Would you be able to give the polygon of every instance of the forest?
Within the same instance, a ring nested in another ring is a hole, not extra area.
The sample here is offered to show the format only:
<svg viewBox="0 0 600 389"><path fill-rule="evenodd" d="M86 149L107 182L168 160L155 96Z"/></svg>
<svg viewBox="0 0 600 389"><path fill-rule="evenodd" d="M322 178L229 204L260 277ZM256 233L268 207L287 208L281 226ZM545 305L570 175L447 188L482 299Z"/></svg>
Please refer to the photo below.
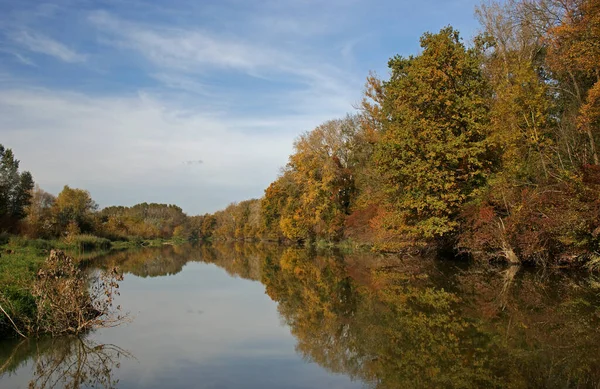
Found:
<svg viewBox="0 0 600 389"><path fill-rule="evenodd" d="M235 203L212 215L198 216L198 236L212 239L267 240L294 242L350 242L386 252L427 252L465 255L478 260L500 260L516 263L599 266L600 262L600 172L598 144L600 133L600 0L511 0L504 2L487 1L475 10L482 29L468 45L450 25L436 33L424 33L420 39L421 52L408 57L394 56L388 61L389 77L368 76L360 109L344 118L331 120L296 138L294 152L276 180L267 187L262 198Z"/></svg>

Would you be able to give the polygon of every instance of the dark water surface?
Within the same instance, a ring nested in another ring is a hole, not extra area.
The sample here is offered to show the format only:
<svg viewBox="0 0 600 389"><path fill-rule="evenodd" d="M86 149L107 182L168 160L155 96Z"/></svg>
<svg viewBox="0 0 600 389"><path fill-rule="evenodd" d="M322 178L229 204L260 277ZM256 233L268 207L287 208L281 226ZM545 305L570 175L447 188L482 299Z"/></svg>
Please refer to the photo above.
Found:
<svg viewBox="0 0 600 389"><path fill-rule="evenodd" d="M0 343L0 388L103 387L132 388L396 388L600 388L600 278L572 273L469 266L456 262L364 254L317 253L302 249L244 244L195 247L168 247L116 253L94 262L101 270L117 264L125 274L118 303L131 313L132 321L118 327L96 331L83 338L66 338Z"/></svg>

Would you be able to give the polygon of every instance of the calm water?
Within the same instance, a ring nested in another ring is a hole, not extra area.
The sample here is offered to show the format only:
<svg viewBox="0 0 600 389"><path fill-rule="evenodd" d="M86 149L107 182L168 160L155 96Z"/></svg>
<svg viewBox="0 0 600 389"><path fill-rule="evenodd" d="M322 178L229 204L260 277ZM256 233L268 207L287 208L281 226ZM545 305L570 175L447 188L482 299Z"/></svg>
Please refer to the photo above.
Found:
<svg viewBox="0 0 600 389"><path fill-rule="evenodd" d="M235 246L191 247L167 247L114 254L95 262L101 269L117 264L125 274L118 303L131 313L133 321L115 328L96 331L84 337L0 343L0 388L55 387L179 388L470 388L477 387L546 388L600 388L600 280L579 274L467 266L454 262L364 254L344 255L248 244Z"/></svg>

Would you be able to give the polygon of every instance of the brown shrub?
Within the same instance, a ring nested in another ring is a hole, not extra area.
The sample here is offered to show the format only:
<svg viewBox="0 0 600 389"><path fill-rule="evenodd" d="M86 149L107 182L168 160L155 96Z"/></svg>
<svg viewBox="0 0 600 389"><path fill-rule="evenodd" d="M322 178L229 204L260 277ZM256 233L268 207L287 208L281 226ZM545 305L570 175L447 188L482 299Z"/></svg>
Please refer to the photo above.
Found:
<svg viewBox="0 0 600 389"><path fill-rule="evenodd" d="M34 321L28 331L34 333L49 333L53 335L66 334L78 334L94 328L115 326L119 324L125 317L118 314L120 307L113 308L114 297L118 294L118 282L123 279L116 268L92 276L84 272L75 264L73 259L61 251L52 250L44 265L37 273L37 279L32 286L32 294L36 300L37 314Z"/></svg>

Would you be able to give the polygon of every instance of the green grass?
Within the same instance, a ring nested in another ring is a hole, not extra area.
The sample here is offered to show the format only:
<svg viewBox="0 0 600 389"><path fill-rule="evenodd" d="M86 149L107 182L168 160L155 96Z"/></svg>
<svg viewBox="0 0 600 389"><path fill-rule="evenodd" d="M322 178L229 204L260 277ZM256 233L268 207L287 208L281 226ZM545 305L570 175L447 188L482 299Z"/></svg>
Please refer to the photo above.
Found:
<svg viewBox="0 0 600 389"><path fill-rule="evenodd" d="M10 307L4 306L5 309L9 310L11 315L15 315L31 317L35 314L35 303L30 291L30 287L35 278L37 271L47 255L44 249L37 248L32 246L24 246L16 245L15 242L10 242L0 247L0 294L10 302ZM5 316L0 313L0 337L7 335L12 331Z"/></svg>
<svg viewBox="0 0 600 389"><path fill-rule="evenodd" d="M112 245L111 241L105 238L98 237L93 235L85 234L81 234L75 236L68 241L67 245L70 246L67 248L74 248L84 252L87 251L105 251L110 249Z"/></svg>

